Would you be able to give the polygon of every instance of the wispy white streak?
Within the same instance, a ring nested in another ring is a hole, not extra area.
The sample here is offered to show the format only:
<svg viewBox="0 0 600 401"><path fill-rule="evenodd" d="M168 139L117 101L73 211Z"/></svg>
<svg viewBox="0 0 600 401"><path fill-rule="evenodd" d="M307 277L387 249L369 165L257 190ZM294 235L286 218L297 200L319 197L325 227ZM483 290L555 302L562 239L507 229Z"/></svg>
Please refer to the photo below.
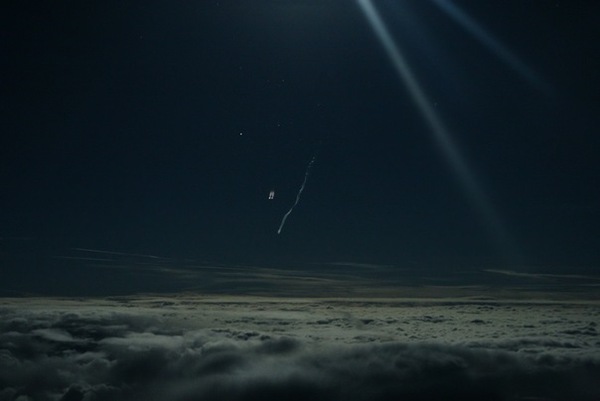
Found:
<svg viewBox="0 0 600 401"><path fill-rule="evenodd" d="M310 173L310 170L316 158L316 153L315 153L309 163L308 163L303 182L298 192L294 203L287 213L283 217L277 232L277 234L280 234L288 217L292 212L299 202L302 193L305 187L308 177Z"/></svg>

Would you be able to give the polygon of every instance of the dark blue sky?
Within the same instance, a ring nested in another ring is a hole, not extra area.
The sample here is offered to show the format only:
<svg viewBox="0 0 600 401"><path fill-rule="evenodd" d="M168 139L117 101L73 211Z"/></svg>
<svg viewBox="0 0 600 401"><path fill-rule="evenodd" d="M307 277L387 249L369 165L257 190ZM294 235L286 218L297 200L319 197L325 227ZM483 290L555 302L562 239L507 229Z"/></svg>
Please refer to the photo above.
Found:
<svg viewBox="0 0 600 401"><path fill-rule="evenodd" d="M598 4L588 1L452 1L527 66L545 85L543 89L532 84L430 1L378 1L374 2L436 113L443 122L506 231L511 246L498 245L494 233L468 197L356 1L224 0L193 2L125 1L73 2L12 1L2 6L2 99L0 234L5 275L25 264L17 261L27 249L44 249L36 268L51 272L57 262L43 262L79 248L228 263L281 266L342 262L383 264L448 272L480 268L596 273L600 261L599 94ZM294 202L310 159L317 155L300 202L289 217L281 235L276 234L282 218ZM266 199L272 188L276 199Z"/></svg>

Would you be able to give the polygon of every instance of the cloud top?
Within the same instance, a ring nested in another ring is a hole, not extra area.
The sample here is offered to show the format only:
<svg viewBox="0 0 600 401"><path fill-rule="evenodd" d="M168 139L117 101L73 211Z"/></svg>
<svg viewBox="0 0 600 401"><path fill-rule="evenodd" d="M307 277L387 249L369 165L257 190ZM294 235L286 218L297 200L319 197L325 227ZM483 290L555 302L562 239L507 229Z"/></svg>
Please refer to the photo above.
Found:
<svg viewBox="0 0 600 401"><path fill-rule="evenodd" d="M178 301L166 306L164 300L147 299L140 303L81 303L75 312L72 304L23 308L23 303L5 306L0 312L0 401L29 400L93 401L138 399L183 401L202 400L396 400L597 400L600 395L596 380L600 375L600 343L593 321L562 322L540 319L537 337L515 329L513 337L496 329L510 321L495 318L488 304L473 304L456 311L457 305L430 304L425 315L422 305L405 305L399 310L405 318L384 318L386 306L355 303L321 304L314 302L267 303L254 301L230 303ZM457 339L443 333L454 324L470 326L480 329L478 337ZM564 318L566 309L555 305L546 307L526 305L513 308L516 315L538 307L534 314L558 312L557 320ZM408 331L425 324L432 335L423 340L388 333ZM293 321L284 324L285 311ZM473 323L473 315L479 315L481 323Z"/></svg>

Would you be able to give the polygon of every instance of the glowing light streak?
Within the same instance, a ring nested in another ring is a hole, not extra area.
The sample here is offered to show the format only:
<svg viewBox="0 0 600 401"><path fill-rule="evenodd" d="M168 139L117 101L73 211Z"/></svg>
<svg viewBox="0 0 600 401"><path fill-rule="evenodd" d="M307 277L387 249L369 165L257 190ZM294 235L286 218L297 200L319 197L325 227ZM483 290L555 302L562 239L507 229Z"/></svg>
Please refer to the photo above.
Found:
<svg viewBox="0 0 600 401"><path fill-rule="evenodd" d="M549 92L549 85L542 80L534 71L503 44L489 33L479 24L450 0L430 0L452 19L479 41L483 44L512 69L518 73L530 83L545 92Z"/></svg>
<svg viewBox="0 0 600 401"><path fill-rule="evenodd" d="M288 217L292 212L299 202L302 193L305 187L308 177L310 173L310 170L316 158L318 150L317 150L309 162L306 169L304 179L302 184L298 192L294 203L287 213L283 217L277 232L277 234L280 234Z"/></svg>
<svg viewBox="0 0 600 401"><path fill-rule="evenodd" d="M468 199L484 220L489 230L501 248L506 251L508 246L511 242L502 222L489 200L467 165L452 137L432 107L430 102L420 85L399 47L395 42L382 19L370 0L356 0L370 25L390 59L394 68L430 129L435 141L452 170L461 184Z"/></svg>

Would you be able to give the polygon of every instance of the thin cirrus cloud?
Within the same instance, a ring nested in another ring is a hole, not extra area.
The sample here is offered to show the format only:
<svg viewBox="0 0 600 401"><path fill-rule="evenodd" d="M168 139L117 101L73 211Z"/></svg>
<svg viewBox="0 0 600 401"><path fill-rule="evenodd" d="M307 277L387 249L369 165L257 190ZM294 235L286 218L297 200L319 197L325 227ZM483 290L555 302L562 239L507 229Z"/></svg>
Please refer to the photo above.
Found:
<svg viewBox="0 0 600 401"><path fill-rule="evenodd" d="M362 261L333 261L317 263L300 263L284 265L228 264L192 259L181 259L97 249L72 248L38 255L32 264L28 258L16 259L15 266L20 267L4 280L12 283L10 287L0 288L0 294L7 296L34 294L38 296L105 296L142 293L166 293L189 292L209 294L236 294L241 295L344 297L350 296L439 298L451 297L540 298L562 299L566 298L596 299L597 295L593 288L600 278L589 275L555 275L541 271L533 273L513 272L507 269L475 269L448 273L414 266L366 263ZM56 279L56 271L67 273L61 281ZM30 281L28 272L37 276L40 280Z"/></svg>

